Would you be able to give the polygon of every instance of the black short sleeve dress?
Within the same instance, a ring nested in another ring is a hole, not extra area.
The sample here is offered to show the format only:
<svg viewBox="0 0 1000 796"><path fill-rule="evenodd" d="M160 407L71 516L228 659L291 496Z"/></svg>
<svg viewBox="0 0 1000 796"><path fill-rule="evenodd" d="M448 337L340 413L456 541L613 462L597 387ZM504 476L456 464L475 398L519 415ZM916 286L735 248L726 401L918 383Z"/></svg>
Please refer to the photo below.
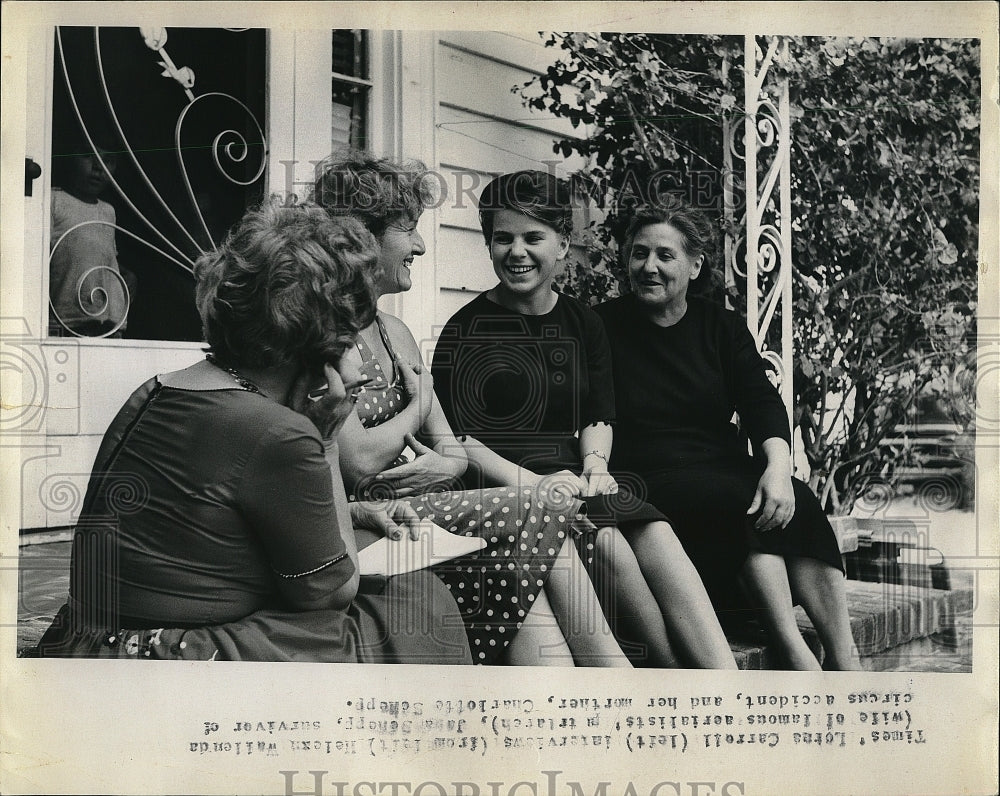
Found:
<svg viewBox="0 0 1000 796"><path fill-rule="evenodd" d="M506 459L536 473L547 474L566 469L579 474L583 463L577 432L594 423L615 424L616 413L610 347L600 319L591 309L569 296L559 294L552 310L542 315L525 315L501 306L482 294L456 313L443 328L436 345L432 369L435 392L456 435L470 435ZM597 526L616 525L626 530L633 524L665 519L662 513L636 496L643 491L625 473L619 479L619 494L585 499L589 519Z"/></svg>
<svg viewBox="0 0 1000 796"><path fill-rule="evenodd" d="M784 529L756 532L746 514L764 465L749 455L741 428L757 452L766 438L790 439L785 406L767 376L764 363L743 320L734 313L690 297L687 312L675 326L661 327L647 320L635 297L628 295L597 306L596 313L603 319L611 347L618 412L613 458L614 468L635 473L648 487L647 499L667 514L679 538L702 577L718 609L737 609L736 576L751 550L818 559L843 570L837 539L816 497L803 482L793 478L796 506L794 518ZM740 430L733 422L734 411L739 416Z"/></svg>

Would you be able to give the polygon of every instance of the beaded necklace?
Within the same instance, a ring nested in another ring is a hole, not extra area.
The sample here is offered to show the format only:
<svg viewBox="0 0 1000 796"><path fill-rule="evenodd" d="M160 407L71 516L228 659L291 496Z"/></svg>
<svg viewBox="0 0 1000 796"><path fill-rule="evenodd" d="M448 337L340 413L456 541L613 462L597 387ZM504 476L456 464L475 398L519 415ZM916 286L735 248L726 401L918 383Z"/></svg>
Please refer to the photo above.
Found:
<svg viewBox="0 0 1000 796"><path fill-rule="evenodd" d="M253 382L242 375L234 368L228 368L219 363L216 356L211 353L206 353L206 359L209 363L226 372L231 376L242 389L254 393L261 394L260 388Z"/></svg>

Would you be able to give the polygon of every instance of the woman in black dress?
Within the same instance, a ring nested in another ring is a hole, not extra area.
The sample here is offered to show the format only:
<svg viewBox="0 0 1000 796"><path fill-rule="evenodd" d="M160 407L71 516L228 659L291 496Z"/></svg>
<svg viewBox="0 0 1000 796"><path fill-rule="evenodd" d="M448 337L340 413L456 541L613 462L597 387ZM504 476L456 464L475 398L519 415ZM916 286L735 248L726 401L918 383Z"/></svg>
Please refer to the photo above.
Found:
<svg viewBox="0 0 1000 796"><path fill-rule="evenodd" d="M454 314L441 333L436 346L433 369L435 391L454 430L464 436L471 468L488 483L532 485L556 482L568 495L584 499L590 520L601 530L582 545L604 605L620 635L635 643L629 649L635 661L647 666L678 666L713 668L735 668L735 661L702 584L662 513L640 499L644 486L626 474L608 472L616 415L609 346L600 319L585 305L552 289L568 248L573 214L567 185L552 175L535 170L501 175L486 186L479 200L480 220L498 284Z"/></svg>
<svg viewBox="0 0 1000 796"><path fill-rule="evenodd" d="M859 665L848 616L841 558L835 535L818 502L806 485L791 476L789 428L785 409L743 320L736 314L687 295L709 278L707 259L714 233L707 219L672 196L660 205L640 209L631 220L621 249L633 292L599 306L612 348L618 411L613 467L640 474L648 487L648 499L666 512L720 612L743 608L738 581L762 609L765 622L792 669L818 669L820 665L800 634L793 614L793 600L802 604L818 632L825 651L827 669L858 669ZM732 421L734 410L753 447L753 458Z"/></svg>

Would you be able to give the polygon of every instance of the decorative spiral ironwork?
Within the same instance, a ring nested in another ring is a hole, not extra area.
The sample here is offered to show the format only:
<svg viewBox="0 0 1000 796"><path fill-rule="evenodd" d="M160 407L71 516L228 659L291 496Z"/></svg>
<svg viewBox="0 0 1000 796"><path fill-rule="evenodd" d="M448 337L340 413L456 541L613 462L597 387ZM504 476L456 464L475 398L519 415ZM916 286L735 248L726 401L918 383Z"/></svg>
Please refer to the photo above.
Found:
<svg viewBox="0 0 1000 796"><path fill-rule="evenodd" d="M781 242L779 230L772 224L760 226L759 233L759 239L756 262L758 274L770 274L781 261Z"/></svg>
<svg viewBox="0 0 1000 796"><path fill-rule="evenodd" d="M208 239L212 240L203 213L192 188L180 143L181 129L189 111L194 105L209 99L222 99L234 104L250 119L251 127L260 143L260 160L249 179L233 174L231 165L245 163L256 141L247 141L242 133L234 129L225 129L217 134L212 143L213 161L220 174L231 183L245 187L259 180L266 170L267 142L262 126L248 106L230 95L219 92L209 92L197 96L193 93L194 71L189 67L176 67L164 48L169 36L165 28L139 28L140 33L147 47L162 58L163 75L173 79L180 85L189 101L180 114L175 125L175 145L185 187L192 209ZM61 31L56 28L56 39L70 103L90 148L94 151L108 175L110 183L125 204L161 243L156 245L128 230L113 224L109 225L133 238L190 273L193 269L194 259L181 250L136 204L125 192L120 183L106 165L80 107L70 76ZM100 39L100 28L94 27L94 44L100 85L111 121L135 172L164 213L199 255L205 251L161 194L143 167L122 126L108 86ZM57 321L75 336L83 336L68 327L56 314ZM102 334L106 336L119 330L124 321L113 330Z"/></svg>
<svg viewBox="0 0 1000 796"><path fill-rule="evenodd" d="M183 127L189 113L199 103L207 100L216 99L233 103L249 118L259 140L260 158L252 177L248 179L241 179L226 169L232 164L242 164L250 154L251 144L240 131L230 128L221 131L213 138L211 147L212 159L218 173L228 181L235 185L248 186L256 182L265 172L267 161L267 142L265 134L260 124L248 106L231 95L219 92L210 92L196 97L180 112L175 127L175 148L179 167L185 188L192 207L207 238L212 239L203 212L194 192L185 159L185 149L182 143L182 135Z"/></svg>
<svg viewBox="0 0 1000 796"><path fill-rule="evenodd" d="M724 119L724 167L728 173L736 174L735 158L742 161L745 187L742 206L738 206L736 190L724 191L727 231L725 251L726 284L729 291L738 290L738 280L745 280L747 324L759 347L772 337L770 330L777 316L781 319L780 351L762 350L762 356L772 369L787 409L792 399L788 372L791 367L791 329L789 324L791 273L790 251L789 140L789 122L787 80L776 78L770 68L775 59L784 57L781 38L773 36L767 40L766 51L754 35L745 38L744 65L744 113L728 113Z"/></svg>
<svg viewBox="0 0 1000 796"><path fill-rule="evenodd" d="M746 247L746 235L742 234L737 237L730 239L732 243L728 264L732 272L744 280L747 278L745 249Z"/></svg>
<svg viewBox="0 0 1000 796"><path fill-rule="evenodd" d="M86 335L72 328L59 314L54 305L50 300L50 308L53 316L60 325L71 334L78 337L91 336L101 338L110 336L119 331L126 324L130 302L130 295L126 281L118 270L110 266L95 266L85 271L78 279L75 293L78 306L83 313L93 318L97 318L107 312L112 302L104 285L96 285L85 295L85 282L91 274L101 271L108 271L120 285L124 295L124 306L119 320L115 321L112 327L98 335Z"/></svg>
<svg viewBox="0 0 1000 796"><path fill-rule="evenodd" d="M767 373L768 377L772 382L776 388L780 389L785 380L785 369L781 354L769 349L765 349L760 352L762 358L768 366Z"/></svg>
<svg viewBox="0 0 1000 796"><path fill-rule="evenodd" d="M770 148L775 145L782 132L782 126L779 120L779 113L778 109L771 100L760 100L756 110L756 123L757 143L758 147Z"/></svg>
<svg viewBox="0 0 1000 796"><path fill-rule="evenodd" d="M222 131L214 137L211 150L214 162L220 174L234 184L245 186L253 184L263 175L266 167L266 136L260 124L247 105L228 94L217 92L210 92L197 97L185 107L179 116L175 129L175 140L179 161L185 181L193 203L194 198L183 159L183 148L181 142L182 128L188 113L200 102L214 98L230 101L245 113L252 123L260 142L260 161L252 177L242 180L229 173L223 163L224 159L232 163L244 163L252 147L241 132L230 128Z"/></svg>
<svg viewBox="0 0 1000 796"><path fill-rule="evenodd" d="M745 160L745 146L746 142L745 133L745 126L743 122L746 114L732 114L726 116L727 124L724 144L733 157L740 160Z"/></svg>
<svg viewBox="0 0 1000 796"><path fill-rule="evenodd" d="M103 270L110 271L121 286L124 292L124 310L122 319L112 328L98 335L86 335L70 327L60 315L50 300L49 305L53 318L68 332L75 337L107 337L117 332L125 324L131 304L131 298L127 283L120 272L109 266L95 266L87 271L79 278L76 292L78 305L84 313L96 317L103 313L107 308L107 304L99 311L89 311L85 305L83 293L85 278L94 271ZM132 238L190 273L193 271L191 266L179 260L133 232L110 222L96 219L82 222L71 227L62 234L51 248L48 259L49 266L52 258L69 234L82 227L90 225L107 226ZM102 293L107 302L108 298L105 289L94 288Z"/></svg>

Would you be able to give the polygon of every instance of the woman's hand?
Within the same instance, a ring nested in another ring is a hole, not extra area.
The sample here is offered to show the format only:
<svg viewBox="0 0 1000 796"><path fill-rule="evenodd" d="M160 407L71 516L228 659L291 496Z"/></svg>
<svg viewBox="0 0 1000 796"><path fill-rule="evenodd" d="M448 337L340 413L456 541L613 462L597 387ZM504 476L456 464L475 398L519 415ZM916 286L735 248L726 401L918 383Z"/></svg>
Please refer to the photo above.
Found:
<svg viewBox="0 0 1000 796"><path fill-rule="evenodd" d="M759 511L760 515L753 526L757 530L765 531L777 528L785 528L795 512L795 499L789 467L778 465L768 465L760 479L751 504L747 511L747 515L752 515Z"/></svg>
<svg viewBox="0 0 1000 796"><path fill-rule="evenodd" d="M533 474L534 480L527 479L523 481L526 486L534 486L537 498L547 505L564 505L574 498L584 496L587 488L587 481L568 470L563 470L544 476L540 476Z"/></svg>
<svg viewBox="0 0 1000 796"><path fill-rule="evenodd" d="M420 518L412 507L404 502L392 500L382 501L358 501L349 504L352 526L382 532L390 539L397 540L402 538L404 531L408 532L410 539L414 540L418 539Z"/></svg>
<svg viewBox="0 0 1000 796"><path fill-rule="evenodd" d="M410 462L382 471L372 479L371 485L386 484L392 488L392 495L399 497L404 497L423 493L436 486L448 486L465 471L467 463L458 459L440 454L419 442L413 435L408 433L404 438L407 444L416 454L416 458Z"/></svg>
<svg viewBox="0 0 1000 796"><path fill-rule="evenodd" d="M433 395L433 379L430 373L418 362L414 364L399 359L398 368L403 383L403 387L411 402L417 405L421 426L425 423L432 407Z"/></svg>
<svg viewBox="0 0 1000 796"><path fill-rule="evenodd" d="M363 384L356 383L346 386L337 369L328 363L323 365L323 376L326 381L325 389L316 386L319 379L306 373L299 376L293 385L288 400L288 406L312 420L324 440L328 441L334 439L346 420L354 410L358 390Z"/></svg>
<svg viewBox="0 0 1000 796"><path fill-rule="evenodd" d="M594 457L590 457L590 464L586 466L580 479L587 484L582 496L586 497L614 494L618 493L618 485L615 479L608 471L604 462Z"/></svg>

